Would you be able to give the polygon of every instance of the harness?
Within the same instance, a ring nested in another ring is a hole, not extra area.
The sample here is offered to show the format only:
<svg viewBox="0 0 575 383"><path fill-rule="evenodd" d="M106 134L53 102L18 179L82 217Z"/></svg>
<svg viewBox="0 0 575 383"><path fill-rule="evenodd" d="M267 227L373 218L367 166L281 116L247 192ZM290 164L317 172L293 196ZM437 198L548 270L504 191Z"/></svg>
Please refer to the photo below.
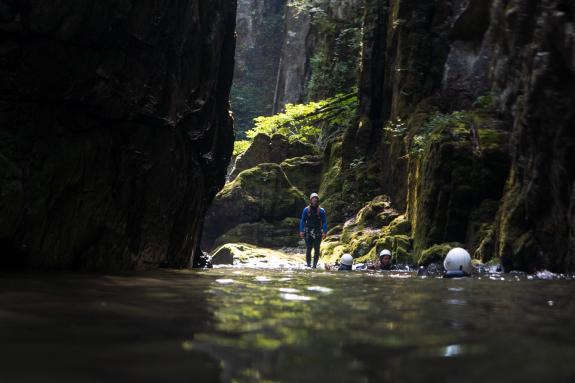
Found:
<svg viewBox="0 0 575 383"><path fill-rule="evenodd" d="M316 239L321 235L321 217L320 208L319 204L318 204L316 212L317 216L317 226L311 227L307 225L306 226L306 236L308 236L315 240ZM312 207L310 204L307 209L308 209L307 213L308 221L312 216Z"/></svg>
<svg viewBox="0 0 575 383"><path fill-rule="evenodd" d="M321 219L320 212L320 205L318 204L316 212L317 214L317 218L320 219ZM312 212L311 214L312 207L310 204L308 207L308 217L311 217Z"/></svg>

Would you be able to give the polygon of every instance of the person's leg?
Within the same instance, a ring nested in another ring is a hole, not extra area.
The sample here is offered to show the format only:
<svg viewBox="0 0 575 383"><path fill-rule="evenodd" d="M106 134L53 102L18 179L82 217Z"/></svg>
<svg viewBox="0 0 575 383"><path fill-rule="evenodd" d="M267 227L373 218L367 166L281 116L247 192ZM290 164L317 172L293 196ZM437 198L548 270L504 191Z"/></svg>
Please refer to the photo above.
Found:
<svg viewBox="0 0 575 383"><path fill-rule="evenodd" d="M314 241L314 258L313 267L316 268L320 257L320 252L321 240L322 240L321 236L318 236Z"/></svg>
<svg viewBox="0 0 575 383"><path fill-rule="evenodd" d="M311 254L313 246L313 240L310 236L306 235L305 239L306 247L306 261L307 267L311 267Z"/></svg>

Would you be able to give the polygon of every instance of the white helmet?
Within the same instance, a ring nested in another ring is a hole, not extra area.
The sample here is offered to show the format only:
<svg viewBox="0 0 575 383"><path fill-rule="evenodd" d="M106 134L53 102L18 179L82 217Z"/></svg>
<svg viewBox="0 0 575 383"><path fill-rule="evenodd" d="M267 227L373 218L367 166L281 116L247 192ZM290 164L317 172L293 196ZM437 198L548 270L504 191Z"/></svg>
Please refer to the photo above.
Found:
<svg viewBox="0 0 575 383"><path fill-rule="evenodd" d="M319 195L316 193L312 193L309 198L310 200L314 198L318 198L319 200Z"/></svg>
<svg viewBox="0 0 575 383"><path fill-rule="evenodd" d="M387 256L391 256L392 254L390 250L386 249L385 249L380 252L379 257Z"/></svg>
<svg viewBox="0 0 575 383"><path fill-rule="evenodd" d="M340 262L342 265L351 266L353 265L353 258L351 254L346 253L341 257Z"/></svg>
<svg viewBox="0 0 575 383"><path fill-rule="evenodd" d="M452 248L448 253L444 261L444 268L448 271L462 271L470 275L472 271L472 266L470 254L466 250L462 248Z"/></svg>

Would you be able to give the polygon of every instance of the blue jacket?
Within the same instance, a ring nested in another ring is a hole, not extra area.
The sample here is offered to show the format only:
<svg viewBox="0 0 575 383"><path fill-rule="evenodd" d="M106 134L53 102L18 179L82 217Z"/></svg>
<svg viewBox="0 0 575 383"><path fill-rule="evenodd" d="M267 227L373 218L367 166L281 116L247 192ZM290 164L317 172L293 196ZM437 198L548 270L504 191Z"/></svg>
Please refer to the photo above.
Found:
<svg viewBox="0 0 575 383"><path fill-rule="evenodd" d="M307 219L308 219L308 212L309 206L305 208L304 208L301 216L300 223L300 232L304 232ZM320 207L320 216L322 224L322 231L325 235L327 232L327 218L326 213L324 209Z"/></svg>

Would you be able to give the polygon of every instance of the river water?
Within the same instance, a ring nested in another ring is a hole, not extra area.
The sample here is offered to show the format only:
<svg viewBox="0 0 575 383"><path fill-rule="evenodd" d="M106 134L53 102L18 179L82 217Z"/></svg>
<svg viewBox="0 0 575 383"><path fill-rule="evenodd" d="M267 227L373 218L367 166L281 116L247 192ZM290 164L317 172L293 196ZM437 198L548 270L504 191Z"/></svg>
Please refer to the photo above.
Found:
<svg viewBox="0 0 575 383"><path fill-rule="evenodd" d="M327 272L323 271L221 268L203 271L167 271L121 275L96 275L0 276L0 382L387 382L479 382L491 381L512 382L575 382L575 279L540 280L512 275L483 275L461 280L423 278L406 273Z"/></svg>

